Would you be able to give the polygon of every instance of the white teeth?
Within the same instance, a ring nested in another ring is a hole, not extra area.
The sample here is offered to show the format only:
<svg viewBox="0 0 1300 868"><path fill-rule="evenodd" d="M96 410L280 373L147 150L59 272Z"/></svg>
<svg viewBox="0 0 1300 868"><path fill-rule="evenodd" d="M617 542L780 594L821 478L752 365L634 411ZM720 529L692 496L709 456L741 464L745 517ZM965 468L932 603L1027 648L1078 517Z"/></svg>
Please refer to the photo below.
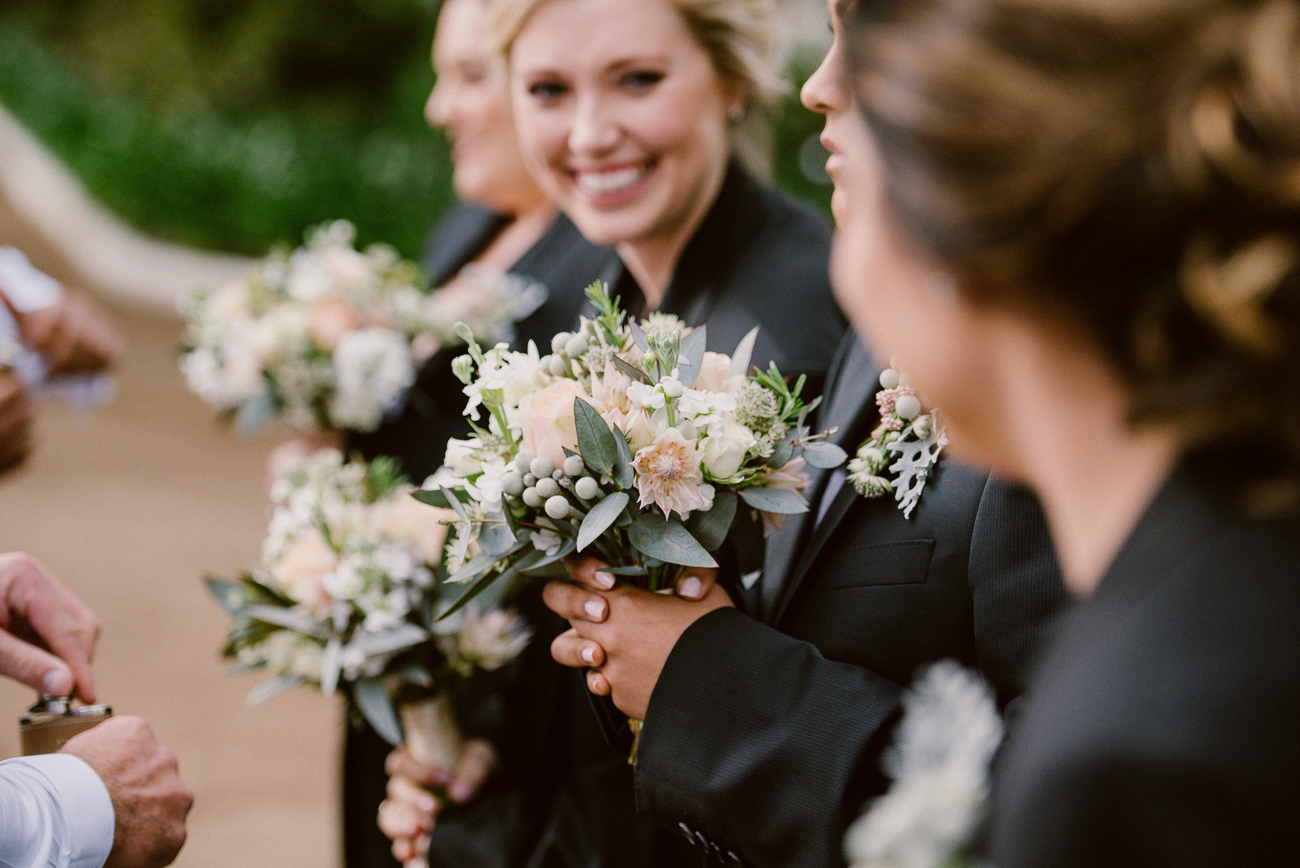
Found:
<svg viewBox="0 0 1300 868"><path fill-rule="evenodd" d="M577 172L576 177L576 183L583 190L591 193L606 194L619 191L630 187L643 177L646 171L644 166L637 166L618 170L605 172Z"/></svg>

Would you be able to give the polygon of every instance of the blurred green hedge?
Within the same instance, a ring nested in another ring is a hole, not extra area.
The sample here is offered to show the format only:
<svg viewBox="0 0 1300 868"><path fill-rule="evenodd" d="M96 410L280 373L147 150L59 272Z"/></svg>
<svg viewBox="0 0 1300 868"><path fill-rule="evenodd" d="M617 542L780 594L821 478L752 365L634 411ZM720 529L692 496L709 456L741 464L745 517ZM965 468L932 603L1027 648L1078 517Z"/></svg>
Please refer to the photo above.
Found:
<svg viewBox="0 0 1300 868"><path fill-rule="evenodd" d="M98 199L135 226L154 235L199 247L260 255L275 241L298 241L306 227L339 216L354 221L361 243L383 239L408 256L417 256L430 225L451 200L445 141L426 128L421 111L433 78L428 59L434 16L431 0L6 0L0 13L0 102L60 156ZM821 122L792 99L777 117L777 183L825 205L829 189L809 178L821 172L815 136Z"/></svg>

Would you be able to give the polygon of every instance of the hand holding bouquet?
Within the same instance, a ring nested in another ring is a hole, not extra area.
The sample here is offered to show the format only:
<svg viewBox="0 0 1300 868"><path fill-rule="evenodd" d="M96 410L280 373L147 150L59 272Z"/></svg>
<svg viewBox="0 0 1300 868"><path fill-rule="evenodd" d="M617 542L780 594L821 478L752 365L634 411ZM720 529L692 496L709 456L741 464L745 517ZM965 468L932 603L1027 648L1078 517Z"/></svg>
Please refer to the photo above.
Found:
<svg viewBox="0 0 1300 868"><path fill-rule="evenodd" d="M453 510L457 516L457 543L449 550L451 581L471 582L449 614L491 585L525 574L543 574L572 551L596 553L616 573L652 590L667 589L682 566L714 567L717 552L742 507L758 511L766 522L777 526L786 514L806 511L804 466L833 467L845 459L842 450L809 433L802 420L811 407L800 398L803 379L789 387L775 368L750 373L749 357L756 331L751 333L732 357L705 351L705 328L690 329L674 317L654 314L640 325L628 322L599 283L587 291L599 313L573 333L556 335L549 355L511 351L502 344L485 351L466 335L470 352L457 360L457 372L464 383L474 436L449 442L445 465L419 499ZM476 423L480 407L488 411L486 428Z"/></svg>
<svg viewBox="0 0 1300 868"><path fill-rule="evenodd" d="M455 323L467 322L471 333L487 340L507 339L513 322L531 312L544 298L544 289L525 279L472 268L463 272L452 285L433 293L426 291L417 265L403 260L387 245L373 245L360 252L353 247L354 229L347 221L335 221L311 232L303 248L273 251L243 278L214 291L198 290L180 301L187 330L180 365L190 389L208 403L234 415L242 431L254 431L277 414L299 429L333 428L372 431L401 405L419 364L443 346L459 344Z"/></svg>
<svg viewBox="0 0 1300 868"><path fill-rule="evenodd" d="M342 686L374 729L394 744L401 739L391 695L444 694L481 670L494 670L515 658L530 637L513 614L497 608L467 608L453 618L434 622L453 596L439 573L449 517L417 502L390 460L347 464L337 450L323 450L288 471L272 488L273 509L259 568L234 582L209 578L209 588L233 617L224 654L246 668L267 668L272 676L249 696L255 703L293 685L309 684L329 693Z"/></svg>

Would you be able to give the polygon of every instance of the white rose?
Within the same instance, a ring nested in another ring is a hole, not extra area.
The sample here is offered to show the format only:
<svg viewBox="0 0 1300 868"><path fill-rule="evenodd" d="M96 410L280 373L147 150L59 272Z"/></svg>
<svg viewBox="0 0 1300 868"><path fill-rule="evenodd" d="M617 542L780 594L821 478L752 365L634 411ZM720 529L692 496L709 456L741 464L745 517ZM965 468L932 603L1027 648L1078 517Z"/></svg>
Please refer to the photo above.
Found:
<svg viewBox="0 0 1300 868"><path fill-rule="evenodd" d="M756 444L756 440L748 428L733 422L718 420L708 426L708 435L700 441L699 447L703 455L703 464L709 476L717 481L728 481L737 473L750 449Z"/></svg>

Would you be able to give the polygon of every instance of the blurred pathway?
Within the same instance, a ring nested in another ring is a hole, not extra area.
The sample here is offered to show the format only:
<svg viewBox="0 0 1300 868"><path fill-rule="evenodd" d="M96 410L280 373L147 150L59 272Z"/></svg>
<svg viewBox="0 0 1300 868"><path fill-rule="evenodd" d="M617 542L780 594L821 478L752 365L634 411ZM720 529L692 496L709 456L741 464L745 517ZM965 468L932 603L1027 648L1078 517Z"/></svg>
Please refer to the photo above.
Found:
<svg viewBox="0 0 1300 868"><path fill-rule="evenodd" d="M118 712L147 716L161 740L178 752L182 776L196 793L188 843L175 864L181 868L327 868L339 864L336 797L341 712L337 701L306 691L286 693L252 709L244 701L258 675L231 676L218 657L227 620L200 582L205 573L229 575L255 559L265 525L265 453L288 433L280 428L249 439L215 425L212 412L186 391L173 359L181 323L172 315L149 309L115 307L129 350L120 372L117 401L88 415L47 403L39 406L38 451L22 470L0 478L0 550L22 549L35 555L96 609L104 625L94 669L100 697ZM0 757L17 751L16 720L34 697L7 681L0 683Z"/></svg>

